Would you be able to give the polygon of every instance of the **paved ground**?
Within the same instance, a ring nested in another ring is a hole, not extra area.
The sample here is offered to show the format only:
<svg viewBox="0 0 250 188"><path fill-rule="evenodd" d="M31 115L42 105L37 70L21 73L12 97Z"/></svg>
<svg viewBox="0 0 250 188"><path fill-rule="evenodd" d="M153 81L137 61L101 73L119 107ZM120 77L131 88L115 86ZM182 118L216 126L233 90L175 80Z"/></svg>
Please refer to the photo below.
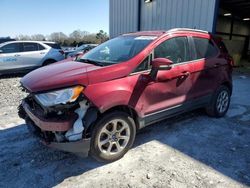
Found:
<svg viewBox="0 0 250 188"><path fill-rule="evenodd" d="M19 101L25 94L17 90L19 78L8 78L0 80L0 181L0 187L51 187L53 186L64 187L165 187L250 187L250 77L237 75L234 78L234 90L230 110L225 118L217 119L209 118L200 110L183 115L148 127L141 131L137 136L134 147L120 160L110 164L99 163L90 158L82 159L70 154L54 151L39 144L35 139L30 136L21 120L17 117L15 109Z"/></svg>

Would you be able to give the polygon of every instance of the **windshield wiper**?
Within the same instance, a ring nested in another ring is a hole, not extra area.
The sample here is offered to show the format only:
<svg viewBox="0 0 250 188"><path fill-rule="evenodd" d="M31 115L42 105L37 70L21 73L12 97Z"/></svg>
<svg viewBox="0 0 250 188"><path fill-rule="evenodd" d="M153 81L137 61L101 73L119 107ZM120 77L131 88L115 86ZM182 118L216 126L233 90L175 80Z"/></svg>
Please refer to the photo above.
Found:
<svg viewBox="0 0 250 188"><path fill-rule="evenodd" d="M81 62L91 64L98 66L104 66L102 63L94 60L86 59L80 59L77 61Z"/></svg>

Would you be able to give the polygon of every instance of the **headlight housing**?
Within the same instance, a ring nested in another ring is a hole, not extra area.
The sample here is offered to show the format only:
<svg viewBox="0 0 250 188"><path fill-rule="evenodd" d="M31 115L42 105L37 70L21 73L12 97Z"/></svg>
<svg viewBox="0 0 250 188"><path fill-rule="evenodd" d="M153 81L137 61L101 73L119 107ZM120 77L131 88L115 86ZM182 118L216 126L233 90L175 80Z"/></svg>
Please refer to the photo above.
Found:
<svg viewBox="0 0 250 188"><path fill-rule="evenodd" d="M82 91L83 91L84 87L80 86L76 86L76 87L69 88L53 91L45 93L40 94L36 94L35 97L42 105L48 107L60 104L65 104L69 102L74 102L79 96Z"/></svg>

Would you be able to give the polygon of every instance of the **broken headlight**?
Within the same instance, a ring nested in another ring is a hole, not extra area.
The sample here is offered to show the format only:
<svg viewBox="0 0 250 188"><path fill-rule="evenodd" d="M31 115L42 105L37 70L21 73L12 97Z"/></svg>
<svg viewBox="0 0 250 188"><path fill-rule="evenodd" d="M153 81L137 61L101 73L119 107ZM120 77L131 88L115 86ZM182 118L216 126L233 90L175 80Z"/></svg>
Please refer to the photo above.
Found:
<svg viewBox="0 0 250 188"><path fill-rule="evenodd" d="M84 87L80 86L76 86L76 87L69 88L58 90L53 91L45 93L37 94L35 96L36 99L44 106L48 107L60 104L65 104L69 102L74 102L79 96L82 91L83 91Z"/></svg>

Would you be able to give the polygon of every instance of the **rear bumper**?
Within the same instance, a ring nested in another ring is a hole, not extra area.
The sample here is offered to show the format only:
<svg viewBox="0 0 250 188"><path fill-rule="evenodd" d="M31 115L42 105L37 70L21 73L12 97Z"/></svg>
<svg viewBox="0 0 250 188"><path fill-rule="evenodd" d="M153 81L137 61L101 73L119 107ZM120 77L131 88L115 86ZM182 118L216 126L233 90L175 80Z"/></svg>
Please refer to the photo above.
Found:
<svg viewBox="0 0 250 188"><path fill-rule="evenodd" d="M30 120L28 122L26 119L26 123L30 132L34 135L40 139L43 144L49 147L68 152L74 153L82 157L87 157L90 149L90 138L72 142L58 142L54 140L56 139L49 139L50 135L55 133L56 132L60 132L64 133L70 129L73 125L74 121L76 120L77 116L72 116L70 117L66 120L62 120L54 118L55 119L45 119L34 110L32 110L30 106L24 101L21 103L26 114Z"/></svg>

